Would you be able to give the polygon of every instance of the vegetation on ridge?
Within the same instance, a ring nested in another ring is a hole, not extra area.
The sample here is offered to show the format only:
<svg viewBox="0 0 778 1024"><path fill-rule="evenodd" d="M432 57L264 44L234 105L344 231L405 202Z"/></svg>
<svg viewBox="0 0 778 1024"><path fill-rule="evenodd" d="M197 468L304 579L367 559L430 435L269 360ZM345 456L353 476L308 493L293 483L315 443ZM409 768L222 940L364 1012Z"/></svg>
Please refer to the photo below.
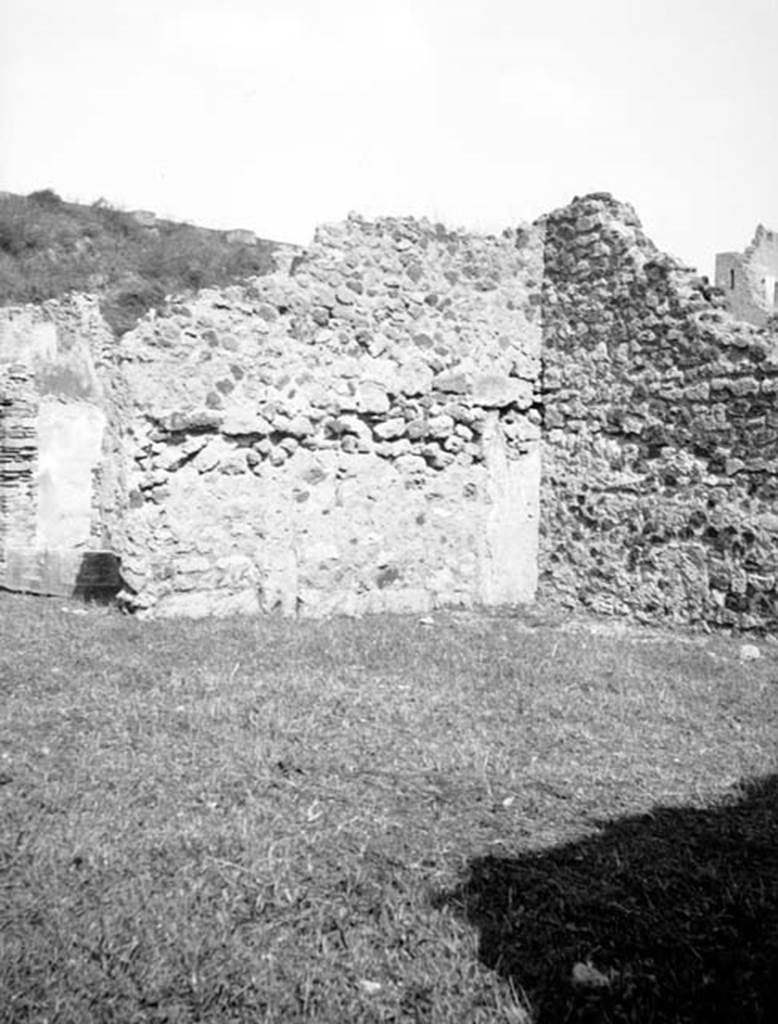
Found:
<svg viewBox="0 0 778 1024"><path fill-rule="evenodd" d="M64 201L50 188L24 196L0 193L0 305L37 303L76 291L99 295L102 312L116 333L123 334L150 308L163 309L165 297L203 287L223 285L272 271L276 267L272 255L278 243L262 240L252 243L228 240L229 233L158 219L146 227L132 215L100 201L88 206Z"/></svg>

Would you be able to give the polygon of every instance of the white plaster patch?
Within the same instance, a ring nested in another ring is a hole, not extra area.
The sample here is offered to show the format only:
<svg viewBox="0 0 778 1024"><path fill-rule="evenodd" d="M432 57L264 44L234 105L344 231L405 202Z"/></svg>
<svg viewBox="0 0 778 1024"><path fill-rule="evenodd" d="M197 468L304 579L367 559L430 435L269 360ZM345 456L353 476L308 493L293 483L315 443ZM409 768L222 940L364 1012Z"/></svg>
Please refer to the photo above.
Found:
<svg viewBox="0 0 778 1024"><path fill-rule="evenodd" d="M88 403L67 403L50 399L42 399L37 420L38 456L36 543L42 549L80 547L88 542L92 526L93 473L100 463L106 418L102 410Z"/></svg>

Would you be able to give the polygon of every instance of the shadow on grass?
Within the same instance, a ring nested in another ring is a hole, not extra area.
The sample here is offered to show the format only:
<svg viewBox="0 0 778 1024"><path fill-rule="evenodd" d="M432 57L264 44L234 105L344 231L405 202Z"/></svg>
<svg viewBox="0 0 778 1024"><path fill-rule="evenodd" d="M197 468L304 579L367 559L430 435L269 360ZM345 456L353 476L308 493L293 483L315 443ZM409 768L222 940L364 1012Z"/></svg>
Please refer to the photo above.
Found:
<svg viewBox="0 0 778 1024"><path fill-rule="evenodd" d="M480 960L526 991L539 1024L562 1022L685 1022L689 1024L754 1024L778 1021L778 774L745 784L738 799L710 809L657 808L650 814L602 823L599 835L548 850L511 858L488 856L471 860L465 883L435 901L450 906L479 931ZM589 961L603 975L600 986L573 983L573 965Z"/></svg>

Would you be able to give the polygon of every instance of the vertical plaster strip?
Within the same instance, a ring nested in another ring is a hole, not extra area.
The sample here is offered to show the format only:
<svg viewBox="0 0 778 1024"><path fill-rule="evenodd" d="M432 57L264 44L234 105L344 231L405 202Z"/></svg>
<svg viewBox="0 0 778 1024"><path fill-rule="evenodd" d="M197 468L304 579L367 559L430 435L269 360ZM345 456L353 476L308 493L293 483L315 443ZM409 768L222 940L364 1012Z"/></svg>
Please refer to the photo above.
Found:
<svg viewBox="0 0 778 1024"><path fill-rule="evenodd" d="M93 472L100 463L105 422L105 414L95 406L80 402L68 403L45 398L40 405L37 426L39 460L38 469L37 546L42 550L79 548L88 544L92 522Z"/></svg>
<svg viewBox="0 0 778 1024"><path fill-rule="evenodd" d="M481 548L481 601L487 605L526 603L534 601L537 583L540 471L540 444L534 441L528 453L515 460L508 459L504 440L496 412L491 412L482 433L487 473L487 492L489 500L485 528L485 543Z"/></svg>

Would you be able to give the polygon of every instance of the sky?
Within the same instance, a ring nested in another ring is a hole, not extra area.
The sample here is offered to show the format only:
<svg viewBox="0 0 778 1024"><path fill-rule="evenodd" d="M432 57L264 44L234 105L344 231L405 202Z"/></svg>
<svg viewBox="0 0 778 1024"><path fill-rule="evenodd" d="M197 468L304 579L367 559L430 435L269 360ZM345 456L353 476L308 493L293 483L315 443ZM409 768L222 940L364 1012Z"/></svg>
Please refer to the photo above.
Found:
<svg viewBox="0 0 778 1024"><path fill-rule="evenodd" d="M102 197L115 205L219 228L245 227L268 239L306 244L318 223L340 220L351 210L366 216L413 214L478 231L494 232L541 215L591 191L607 191L635 206L647 232L659 246L711 275L715 251L743 250L759 222L778 229L778 0L483 0L325 0L5 0L0 8L0 189L22 193L50 187L67 199L90 203Z"/></svg>

